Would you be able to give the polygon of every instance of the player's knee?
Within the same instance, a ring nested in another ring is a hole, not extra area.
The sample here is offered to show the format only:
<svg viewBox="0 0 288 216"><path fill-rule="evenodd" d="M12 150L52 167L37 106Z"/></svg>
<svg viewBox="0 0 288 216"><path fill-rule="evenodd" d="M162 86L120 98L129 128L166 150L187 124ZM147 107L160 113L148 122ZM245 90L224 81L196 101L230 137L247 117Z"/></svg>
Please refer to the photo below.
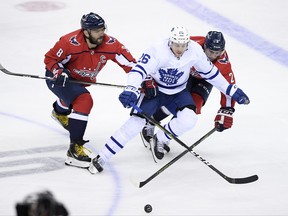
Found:
<svg viewBox="0 0 288 216"><path fill-rule="evenodd" d="M177 118L182 125L182 127L186 129L187 130L192 128L196 125L198 118L193 108L192 110L191 107L186 107L180 111L177 112ZM195 109L195 106L194 107Z"/></svg>
<svg viewBox="0 0 288 216"><path fill-rule="evenodd" d="M181 111L185 109L186 108L191 110L195 112L196 112L196 106L191 104L192 105L189 105L179 108L178 111Z"/></svg>
<svg viewBox="0 0 288 216"><path fill-rule="evenodd" d="M79 113L88 114L86 115L90 114L90 112L93 106L93 100L90 94L91 93L85 93L80 95L72 102L73 108L73 110Z"/></svg>

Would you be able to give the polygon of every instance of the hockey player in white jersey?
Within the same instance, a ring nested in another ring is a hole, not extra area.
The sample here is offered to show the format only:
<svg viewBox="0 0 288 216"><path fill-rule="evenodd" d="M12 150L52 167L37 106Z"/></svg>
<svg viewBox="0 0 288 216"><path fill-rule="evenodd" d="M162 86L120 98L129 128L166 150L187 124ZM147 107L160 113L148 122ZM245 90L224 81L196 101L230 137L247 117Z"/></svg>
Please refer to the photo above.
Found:
<svg viewBox="0 0 288 216"><path fill-rule="evenodd" d="M127 85L123 92L119 95L119 99L125 108L130 108L132 104L136 104L147 114L151 116L162 106L166 106L173 102L175 109L170 111L175 117L168 122L165 126L167 130L177 137L188 131L194 127L197 121L197 117L195 113L195 104L190 94L185 87L190 73L190 69L193 67L198 71L200 76L205 79L223 93L230 96L240 104L247 104L250 102L248 96L239 88L235 85L229 84L221 74L216 66L212 64L203 51L202 47L194 41L190 41L188 30L184 27L172 27L171 33L169 38L146 49L138 61L138 62L128 74L128 78ZM139 134L147 121L136 110L132 109L130 118L111 136L103 148L99 153L92 161L88 170L93 174L102 171L105 163L125 146L127 142ZM165 143L169 142L171 138L160 129L151 139L152 149L156 157L160 160L164 157L164 153ZM156 90L154 95L147 97L139 91L142 82L149 76L153 78L152 85Z"/></svg>

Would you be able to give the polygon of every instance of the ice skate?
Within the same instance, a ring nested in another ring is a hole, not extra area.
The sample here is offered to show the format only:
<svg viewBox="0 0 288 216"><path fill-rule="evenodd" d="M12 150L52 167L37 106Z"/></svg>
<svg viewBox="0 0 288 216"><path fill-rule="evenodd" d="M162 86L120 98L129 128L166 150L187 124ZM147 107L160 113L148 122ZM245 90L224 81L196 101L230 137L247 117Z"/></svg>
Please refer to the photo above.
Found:
<svg viewBox="0 0 288 216"><path fill-rule="evenodd" d="M82 168L88 168L91 162L91 158L84 152L84 148L83 145L88 141L82 141L84 140L77 142L72 142L68 151L67 152L67 158L65 162L66 165L79 167Z"/></svg>
<svg viewBox="0 0 288 216"><path fill-rule="evenodd" d="M52 112L51 117L65 129L68 130L68 116L66 115L62 115L55 112L55 110L52 110Z"/></svg>
<svg viewBox="0 0 288 216"><path fill-rule="evenodd" d="M170 147L168 145L168 141L167 143L163 142L159 142L157 138L156 133L150 140L151 151L153 155L153 156L155 160L155 157L159 160L163 159L165 153L168 153L170 151Z"/></svg>
<svg viewBox="0 0 288 216"><path fill-rule="evenodd" d="M91 174L96 174L97 172L101 172L103 171L104 161L98 154L96 157L96 158L93 159L88 169Z"/></svg>
<svg viewBox="0 0 288 216"><path fill-rule="evenodd" d="M144 127L140 133L140 135L144 145L146 148L150 148L150 139L153 137L154 133L155 126L149 123L146 123L145 127Z"/></svg>

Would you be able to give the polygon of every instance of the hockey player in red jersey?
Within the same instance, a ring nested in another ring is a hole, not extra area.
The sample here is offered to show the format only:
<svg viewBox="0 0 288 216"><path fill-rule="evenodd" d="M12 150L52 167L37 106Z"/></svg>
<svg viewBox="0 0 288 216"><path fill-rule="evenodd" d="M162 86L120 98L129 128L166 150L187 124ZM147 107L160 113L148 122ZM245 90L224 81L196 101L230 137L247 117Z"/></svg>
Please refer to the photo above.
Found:
<svg viewBox="0 0 288 216"><path fill-rule="evenodd" d="M235 76L234 75L231 64L229 60L227 52L225 49L225 41L224 37L222 33L217 31L209 31L206 36L190 36L191 40L195 41L202 46L203 50L212 63L216 66L227 81L231 84L236 84ZM213 87L212 85L203 79L201 77L194 68L191 68L191 75L189 79L187 84L187 88L190 92L195 103L196 107L196 114L201 114L201 109L205 104L210 94ZM215 121L215 126L219 132L232 127L233 121L233 117L235 102L231 97L220 92L221 93L220 102L221 107L218 111L214 121ZM144 143L150 141L154 134L154 125L148 124L142 129L141 136ZM169 107L162 107L158 112L153 115L154 119L160 122L170 114ZM146 88L147 94L153 94L154 88ZM169 146L163 146L166 152L170 151Z"/></svg>
<svg viewBox="0 0 288 216"><path fill-rule="evenodd" d="M232 70L232 67L228 57L227 51L225 49L225 40L223 35L221 32L213 31L209 31L206 37L200 36L191 36L190 39L195 41L201 45L206 55L214 65L218 67L218 68L221 73L230 84L235 84L236 82L234 74ZM195 102L197 107L197 114L201 114L201 108L205 103L212 89L212 85L207 82L198 75L197 71L193 67L191 70L191 75L193 78L190 78L190 82L194 78L195 83L188 82L187 88L191 88L190 91ZM220 92L221 94L220 103L221 107L225 107L234 108L235 102L231 97L224 94ZM230 128L232 124L230 125L225 125L228 127L219 126L219 130ZM205 95L204 90L206 93ZM203 93L200 92L203 91Z"/></svg>
<svg viewBox="0 0 288 216"><path fill-rule="evenodd" d="M104 19L96 13L91 13L83 15L81 19L81 29L72 32L62 36L56 44L45 55L44 62L46 66L46 76L54 78L54 81L47 80L47 86L58 98L53 104L52 117L61 124L64 128L68 130L70 135L70 147L67 153L67 158L64 164L85 168L89 166L91 159L83 150L83 146L87 141L83 140L84 135L88 121L88 117L93 105L93 100L86 86L79 84L69 83L69 80L78 80L88 82L96 82L97 75L106 64L109 59L116 63L127 73L131 70L136 61L129 51L115 38L105 34L106 26Z"/></svg>

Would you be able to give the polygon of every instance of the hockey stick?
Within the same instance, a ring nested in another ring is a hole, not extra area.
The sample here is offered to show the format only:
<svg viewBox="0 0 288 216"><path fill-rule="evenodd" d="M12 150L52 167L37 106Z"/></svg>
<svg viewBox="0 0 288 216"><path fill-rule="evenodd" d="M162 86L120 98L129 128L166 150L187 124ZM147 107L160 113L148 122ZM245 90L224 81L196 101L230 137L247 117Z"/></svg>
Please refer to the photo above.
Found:
<svg viewBox="0 0 288 216"><path fill-rule="evenodd" d="M214 128L211 130L202 137L192 145L189 147L189 151L188 150L188 149L183 152L177 156L161 168L145 180L140 182L139 184L139 188L143 187L145 185L157 176L164 171L173 164L181 158L190 151L203 141L203 140L207 138L213 133L216 131L216 128Z"/></svg>
<svg viewBox="0 0 288 216"><path fill-rule="evenodd" d="M0 70L6 74L16 76L32 78L39 79L51 80L52 82L54 79L52 77L40 76L28 74L14 73L10 71L5 68L0 64ZM69 83L83 84L86 85L96 85L112 87L122 88L122 89L126 87L124 86L115 84L101 83L97 82L97 83L81 81L77 80L69 80Z"/></svg>
<svg viewBox="0 0 288 216"><path fill-rule="evenodd" d="M182 153L180 154L182 155L180 158L184 155L189 152L191 153L198 159L223 178L230 183L235 184L244 184L253 182L257 180L258 180L258 176L256 175L240 178L232 178L227 176L216 168L205 159L198 154L194 151L193 152L192 146L189 147L184 143L176 137L169 131L165 128L158 122L150 116L145 113L136 105L131 103L130 105L135 109L144 117L149 121L154 124L160 129L182 146L186 148L186 150ZM145 181L139 183L139 187L141 188L164 170L166 169L167 163L162 170L160 173L159 170L154 174ZM211 129L210 133L208 132L210 136ZM177 161L179 158L175 160ZM154 175L156 176L152 177ZM174 163L173 161L172 164ZM169 164L168 167L170 166Z"/></svg>

